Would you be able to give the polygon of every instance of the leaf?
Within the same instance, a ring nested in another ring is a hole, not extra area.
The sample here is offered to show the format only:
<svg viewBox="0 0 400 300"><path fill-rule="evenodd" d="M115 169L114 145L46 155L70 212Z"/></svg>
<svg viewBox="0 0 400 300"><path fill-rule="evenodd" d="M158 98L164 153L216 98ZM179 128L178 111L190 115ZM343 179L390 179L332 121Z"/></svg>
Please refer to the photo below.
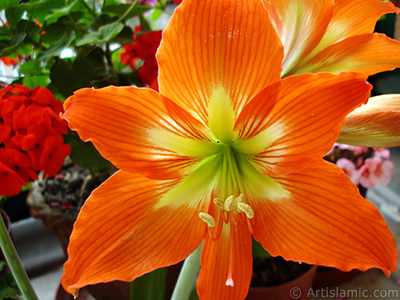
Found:
<svg viewBox="0 0 400 300"><path fill-rule="evenodd" d="M107 42L115 37L121 32L124 27L124 25L123 24L119 22L114 22L116 23L113 23L106 25L100 27L98 32L99 36L99 39L103 42Z"/></svg>
<svg viewBox="0 0 400 300"><path fill-rule="evenodd" d="M10 26L10 28L14 27L21 21L24 11L19 7L21 6L10 6L12 7L8 7L5 11L5 16L8 23L8 26Z"/></svg>
<svg viewBox="0 0 400 300"><path fill-rule="evenodd" d="M68 5L72 0L63 1L57 0L32 0L27 3L23 3L19 6L22 8L28 13L28 17L32 19L36 19L41 24L43 24L47 15L52 11L55 11L63 8L66 4Z"/></svg>
<svg viewBox="0 0 400 300"><path fill-rule="evenodd" d="M19 2L19 0L1 0L0 3L0 10L4 10L8 8L13 6L17 6Z"/></svg>
<svg viewBox="0 0 400 300"><path fill-rule="evenodd" d="M50 80L49 75L43 74L45 75L30 76L24 77L23 80L23 85L25 85L32 89L37 86L46 87L50 84L51 81Z"/></svg>
<svg viewBox="0 0 400 300"><path fill-rule="evenodd" d="M78 165L82 167L90 170L95 172L98 171L103 171L111 167L111 163L102 157L96 149L91 142L83 142L79 137L76 132L69 131L65 138L65 142L71 145L72 149L70 159Z"/></svg>
<svg viewBox="0 0 400 300"><path fill-rule="evenodd" d="M8 273L0 277L0 299L11 298L13 299L21 295L21 293L16 282L15 281L12 274Z"/></svg>
<svg viewBox="0 0 400 300"><path fill-rule="evenodd" d="M107 5L103 8L102 13L107 14L111 16L121 16L130 8L131 4L121 4L117 5L113 4L111 5ZM154 8L150 6L138 5L134 7L134 8L126 17L125 19L129 19L135 17L140 16L144 13Z"/></svg>
<svg viewBox="0 0 400 300"><path fill-rule="evenodd" d="M164 298L165 286L165 282L167 270L166 268L161 268L155 270L136 279L132 282L131 289L131 300L163 300Z"/></svg>
<svg viewBox="0 0 400 300"><path fill-rule="evenodd" d="M38 57L40 59L46 60L54 56L59 55L61 51L69 46L75 38L76 37L75 32L71 31L66 31L59 41L50 46L49 49L39 54Z"/></svg>
<svg viewBox="0 0 400 300"><path fill-rule="evenodd" d="M87 44L91 44L104 43L109 41L115 37L123 30L124 26L122 23L116 22L114 23L108 24L100 27L98 31L89 33L76 43L77 46L82 46Z"/></svg>
<svg viewBox="0 0 400 300"><path fill-rule="evenodd" d="M57 62L51 67L50 72L50 77L53 84L65 97L72 95L74 91L80 88L87 87L91 87L91 80L97 75L92 65L88 59L84 58L76 58L72 65L73 66L68 66L63 63L63 61Z"/></svg>
<svg viewBox="0 0 400 300"><path fill-rule="evenodd" d="M21 74L28 75L42 75L43 69L42 71L41 61L39 60L31 60L26 62L21 65L19 71Z"/></svg>

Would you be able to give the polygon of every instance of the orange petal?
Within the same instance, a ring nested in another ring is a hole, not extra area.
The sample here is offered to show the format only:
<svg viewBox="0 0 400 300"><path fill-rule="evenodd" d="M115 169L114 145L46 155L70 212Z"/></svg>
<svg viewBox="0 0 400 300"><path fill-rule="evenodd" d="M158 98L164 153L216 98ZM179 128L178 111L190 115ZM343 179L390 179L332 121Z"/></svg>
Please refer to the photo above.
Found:
<svg viewBox="0 0 400 300"><path fill-rule="evenodd" d="M341 40L354 36L367 33L372 33L375 27L376 23L382 15L383 15L400 11L390 1L372 0L364 0L361 2L358 0L335 0L334 11L332 18L321 44L332 44Z"/></svg>
<svg viewBox="0 0 400 300"><path fill-rule="evenodd" d="M68 249L69 258L64 267L65 272L62 279L63 286L68 292L76 294L78 289L90 284L115 280L130 281L157 268L177 263L185 258L197 248L203 239L206 225L198 216L199 211L207 211L204 202L194 206L176 205L164 206L158 209L153 208L165 193L177 185L178 180L164 181L151 180L137 174L119 171L93 192L84 205L75 224Z"/></svg>
<svg viewBox="0 0 400 300"><path fill-rule="evenodd" d="M380 268L388 275L396 269L397 263L397 249L392 235L383 218L380 214L375 205L363 198L349 178L336 166L322 160L299 172L274 178L279 183L290 192L291 196L274 201L264 200L253 200L250 204L255 212L255 223L254 236L272 256L280 255L289 260L334 267L347 271L355 268L363 271L372 268Z"/></svg>
<svg viewBox="0 0 400 300"><path fill-rule="evenodd" d="M237 228L232 223L226 224L225 222L222 226L222 230L220 238L215 241L207 235L203 245L201 260L201 270L197 285L197 289L200 299L244 299L247 295L252 273L252 255L251 246L252 248L251 235L246 224L239 224Z"/></svg>
<svg viewBox="0 0 400 300"><path fill-rule="evenodd" d="M230 97L235 112L240 111L243 106L264 87L280 77L283 49L280 41L261 2L252 0L227 0L223 1L185 1L176 9L173 17L163 33L163 39L157 54L159 65L159 84L161 93L207 124L207 113L208 101L213 92L218 88L223 88Z"/></svg>
<svg viewBox="0 0 400 300"><path fill-rule="evenodd" d="M369 147L391 147L400 146L400 95L396 94L391 95L383 95L370 98L367 104L355 110L347 116L343 127L337 141L339 143L343 143L353 145Z"/></svg>
<svg viewBox="0 0 400 300"><path fill-rule="evenodd" d="M268 1L264 0L266 8L270 12L271 20L279 35L284 46L284 51L285 55L283 63L283 73L286 74L307 56L318 44L324 35L333 13L333 0L324 0L320 1L310 0L302 0L298 1L288 0L279 1L275 0Z"/></svg>
<svg viewBox="0 0 400 300"><path fill-rule="evenodd" d="M391 70L400 67L400 42L389 38L382 34L365 34L346 39L328 47L313 58L300 68L296 70L296 74L314 72L325 72L338 73L348 71L361 72L370 75L385 71Z"/></svg>
<svg viewBox="0 0 400 300"><path fill-rule="evenodd" d="M365 75L354 73L343 73L338 76L326 73L321 73L316 75L306 74L289 77L271 85L265 89L251 102L244 109L237 122L236 127L239 131L240 137L245 140L237 142L236 149L249 155L254 155L253 161L264 167L267 174L279 174L291 172L304 168L314 161L320 159L331 149L339 134L346 115L354 109L367 101L370 94L371 85L367 84ZM271 110L269 102L277 102Z"/></svg>
<svg viewBox="0 0 400 300"><path fill-rule="evenodd" d="M71 129L77 130L81 138L86 141L90 140L104 157L120 168L128 171L139 172L150 178L178 178L194 160L157 145L152 138L152 130L169 133L183 138L204 140L208 139L202 133L204 126L175 104L150 89L141 89L133 87L109 87L98 90L92 89L80 89L64 103L65 112L64 117L68 122Z"/></svg>

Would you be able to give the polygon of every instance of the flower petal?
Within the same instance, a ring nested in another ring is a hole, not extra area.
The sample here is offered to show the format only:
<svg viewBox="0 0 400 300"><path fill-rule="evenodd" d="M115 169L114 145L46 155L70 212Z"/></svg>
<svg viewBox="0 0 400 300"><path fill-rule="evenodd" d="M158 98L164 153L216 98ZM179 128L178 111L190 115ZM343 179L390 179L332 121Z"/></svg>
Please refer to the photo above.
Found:
<svg viewBox="0 0 400 300"><path fill-rule="evenodd" d="M356 73L343 73L338 76L326 73L321 73L316 75L306 74L289 77L266 88L245 107L235 126L239 133L240 140L234 146L236 150L249 156L253 156L253 161L261 166L267 174L282 174L302 169L314 161L323 157L332 147L338 136L346 115L355 108L366 102L370 94L371 85L367 84L365 75ZM276 103L273 107L269 102Z"/></svg>
<svg viewBox="0 0 400 300"><path fill-rule="evenodd" d="M185 151L184 146L202 149L207 152L207 147L211 144L203 133L206 129L203 125L174 103L150 89L141 89L133 87L109 87L98 90L90 89L80 89L64 103L65 111L64 117L69 123L70 128L77 131L82 139L86 141L90 140L104 157L109 160L119 168L127 171L140 172L150 178L177 178L184 172L186 167L194 163L196 159L190 159L186 156L187 152L196 154L194 151ZM173 149L169 149L172 143L177 146ZM170 143L163 141L167 135ZM180 149L182 154L175 153ZM194 141L195 145L191 145L191 141Z"/></svg>
<svg viewBox="0 0 400 300"><path fill-rule="evenodd" d="M163 39L157 54L159 65L159 78L160 92L206 124L208 119L208 100L216 89L223 88L230 97L235 113L240 111L243 106L264 87L274 81L279 79L281 70L281 62L283 58L283 49L261 1L245 0L241 1L231 0L223 1L184 1L176 10L173 18L163 33Z"/></svg>
<svg viewBox="0 0 400 300"><path fill-rule="evenodd" d="M392 235L383 218L378 211L375 205L361 197L356 187L346 175L338 168L332 164L322 160L299 172L274 178L286 189L290 192L291 197L271 201L267 199L261 200L253 200L250 204L255 212L255 223L254 236L272 256L281 255L286 259L313 264L335 267L345 271L355 269L366 270L372 268L380 268L388 275L397 268L397 249Z"/></svg>
<svg viewBox="0 0 400 300"><path fill-rule="evenodd" d="M197 285L197 289L200 299L244 299L247 295L252 273L252 257L251 246L252 248L251 235L246 224L238 224L237 228L231 223L222 225L222 231L219 239L215 241L207 234L203 246L201 260L201 270ZM231 271L231 278L229 275Z"/></svg>
<svg viewBox="0 0 400 300"><path fill-rule="evenodd" d="M328 47L293 73L297 74L313 72L326 72L337 73L348 71L360 72L371 75L381 72L391 70L400 67L400 42L389 38L382 34L366 34L352 37L332 45Z"/></svg>
<svg viewBox="0 0 400 300"><path fill-rule="evenodd" d="M64 267L65 272L62 279L63 286L68 292L76 294L77 290L86 285L117 280L130 281L157 268L174 264L184 259L198 247L204 236L206 224L198 217L199 211L207 211L206 201L198 202L197 206L172 206L165 205L158 209L154 208L166 192L170 191L179 182L178 180L164 181L151 180L137 174L119 171L93 192L84 205L76 222L71 236L68 250L69 258Z"/></svg>
<svg viewBox="0 0 400 300"><path fill-rule="evenodd" d="M283 63L283 69L282 73L286 74L307 56L318 44L324 35L333 13L333 0L324 0L320 1L310 0L301 0L297 1L289 0L272 0L270 1L264 0L266 9L270 12L271 20L284 46L284 51L285 55Z"/></svg>
<svg viewBox="0 0 400 300"><path fill-rule="evenodd" d="M396 94L390 95L383 95L370 98L367 104L356 109L346 117L345 123L339 136L337 142L353 145L369 147L389 147L400 146L400 95Z"/></svg>
<svg viewBox="0 0 400 300"><path fill-rule="evenodd" d="M376 23L382 15L397 12L400 10L394 6L390 1L372 0L364 0L361 2L358 0L335 0L334 12L326 33L321 43L324 47L344 39L358 35L369 33L372 33L375 27Z"/></svg>

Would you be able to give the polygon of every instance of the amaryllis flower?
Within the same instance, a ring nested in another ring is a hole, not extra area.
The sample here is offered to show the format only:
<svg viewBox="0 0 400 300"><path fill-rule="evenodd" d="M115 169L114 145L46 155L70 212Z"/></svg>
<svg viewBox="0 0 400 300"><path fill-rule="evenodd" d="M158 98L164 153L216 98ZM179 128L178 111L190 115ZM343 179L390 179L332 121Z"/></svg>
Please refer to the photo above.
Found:
<svg viewBox="0 0 400 300"><path fill-rule="evenodd" d="M346 117L346 120L337 142L347 144L371 147L389 147L400 146L400 95L391 94L389 95L383 95L369 98L368 104L356 109Z"/></svg>
<svg viewBox="0 0 400 300"><path fill-rule="evenodd" d="M356 71L371 75L376 73L393 69L400 66L400 43L382 34L372 33L379 18L384 14L400 12L391 2L378 0L323 0L319 1L311 0L263 0L266 8L270 13L272 21L281 39L285 49L282 76L312 72L325 72L339 73L343 71Z"/></svg>
<svg viewBox="0 0 400 300"><path fill-rule="evenodd" d="M379 156L374 156L374 157L366 159L363 166L359 170L361 176L360 179L360 183L363 187L368 188L372 187L376 185L386 185L390 182L394 167L392 162L388 160L384 160Z"/></svg>
<svg viewBox="0 0 400 300"><path fill-rule="evenodd" d="M355 185L337 166L322 159L335 142L347 114L368 99L371 87L363 74L356 73L301 75L280 79L283 47L261 2L256 0L193 1L185 0L177 9L165 31L158 53L160 94L151 89L130 87L109 87L101 89L82 89L66 100L64 117L83 140L91 140L102 155L120 169L90 195L80 213L71 236L62 284L68 292L76 294L78 289L87 285L115 280L130 281L157 268L174 264L184 259L203 243L200 272L197 288L200 299L245 299L252 274L251 236L255 238L273 256L281 255L288 260L338 267L342 270L380 268L387 274L396 269L397 251L392 235L375 206L361 197Z"/></svg>
<svg viewBox="0 0 400 300"><path fill-rule="evenodd" d="M21 190L22 185L26 185L32 180L37 179L37 172L43 171L44 176L55 176L62 166L65 158L71 151L71 146L64 144L63 135L69 131L65 120L60 119L59 115L63 110L62 103L46 88L37 87L32 89L22 85L15 84L3 88L0 92L0 182L0 195L10 196L18 194Z"/></svg>

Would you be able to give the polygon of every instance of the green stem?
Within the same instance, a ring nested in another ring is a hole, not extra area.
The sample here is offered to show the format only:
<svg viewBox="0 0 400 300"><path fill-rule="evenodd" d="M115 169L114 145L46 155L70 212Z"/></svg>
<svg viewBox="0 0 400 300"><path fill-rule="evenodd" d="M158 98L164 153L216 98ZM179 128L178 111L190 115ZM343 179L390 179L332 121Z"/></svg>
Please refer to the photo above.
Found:
<svg viewBox="0 0 400 300"><path fill-rule="evenodd" d="M138 2L138 0L136 0L133 2L132 3L129 8L117 21L117 23L123 21L131 12L135 7Z"/></svg>
<svg viewBox="0 0 400 300"><path fill-rule="evenodd" d="M86 8L92 16L96 18L97 16L97 15L94 9L91 8L88 3L84 0L80 0L80 1Z"/></svg>
<svg viewBox="0 0 400 300"><path fill-rule="evenodd" d="M20 289L26 300L39 300L23 267L13 244L8 233L6 226L2 217L0 215L0 245L7 262L16 281Z"/></svg>
<svg viewBox="0 0 400 300"><path fill-rule="evenodd" d="M189 299L189 297L197 279L200 268L200 259L202 244L184 261L184 262L172 295L171 300L185 300Z"/></svg>

